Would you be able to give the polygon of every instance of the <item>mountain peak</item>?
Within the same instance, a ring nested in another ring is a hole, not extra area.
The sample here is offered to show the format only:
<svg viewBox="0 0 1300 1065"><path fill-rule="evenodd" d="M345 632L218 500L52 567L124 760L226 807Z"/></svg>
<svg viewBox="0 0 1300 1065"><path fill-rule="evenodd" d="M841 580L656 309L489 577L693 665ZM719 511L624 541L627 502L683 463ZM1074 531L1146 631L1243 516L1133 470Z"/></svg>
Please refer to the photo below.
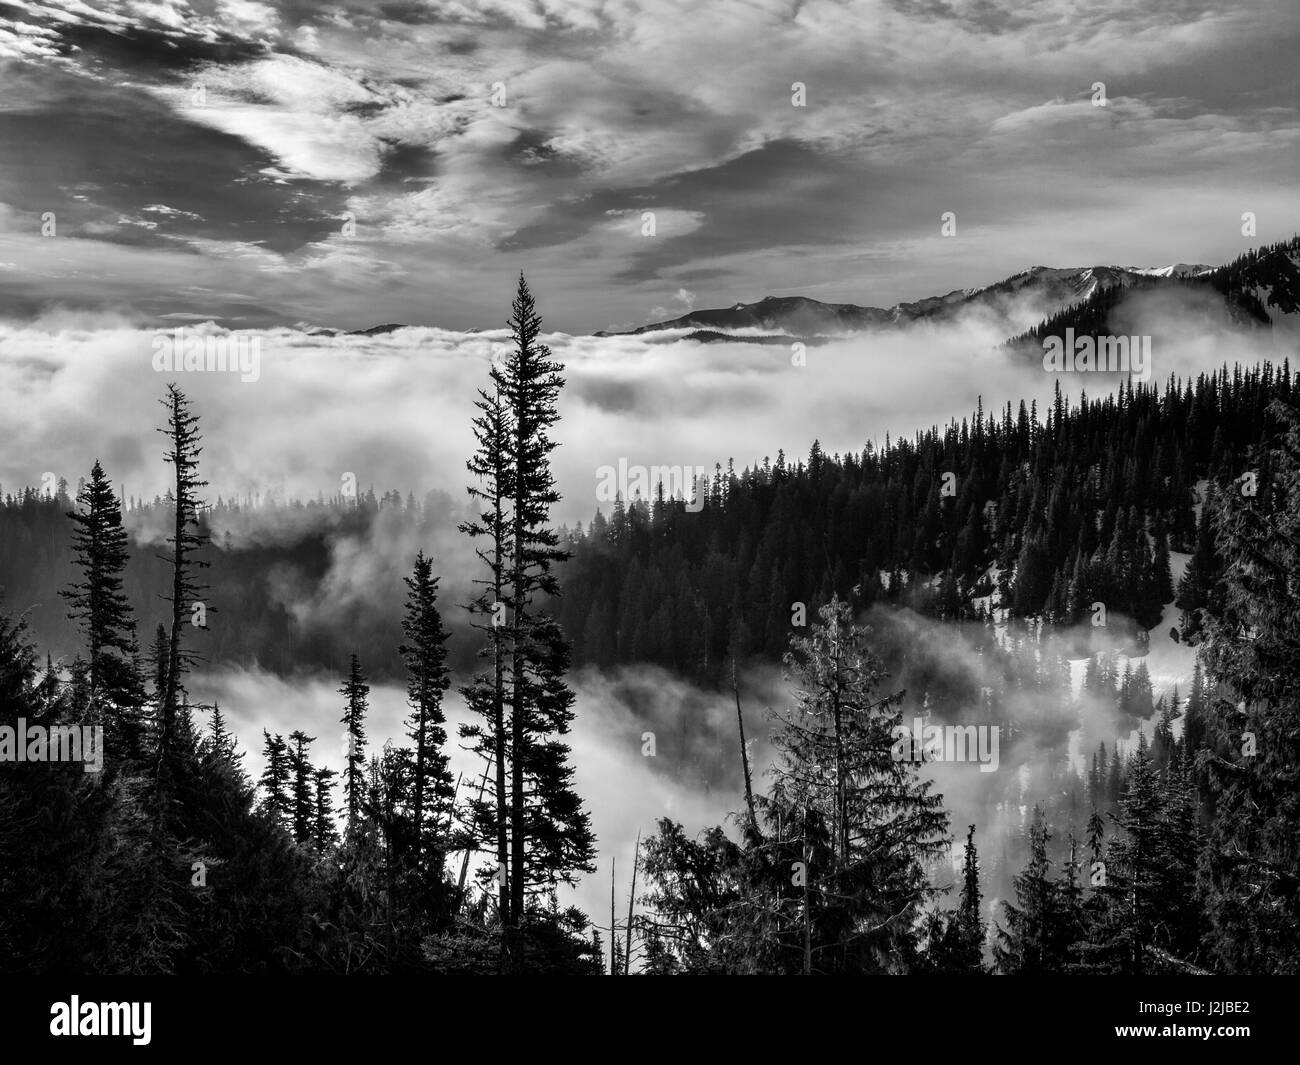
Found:
<svg viewBox="0 0 1300 1065"><path fill-rule="evenodd" d="M630 331L635 334L684 329L704 340L726 340L732 334L753 341L757 332L771 339L828 337L908 325L920 321L950 320L970 309L999 316L1013 333L1072 308L1100 298L1111 290L1171 281L1241 287L1245 301L1261 305L1254 318L1276 317L1267 307L1285 315L1300 293L1300 257L1294 254L1300 243L1295 241L1258 250L1222 267L1183 263L1146 267L1099 265L1061 268L1036 265L984 287L963 288L886 308L825 302L810 297L766 295L756 303L738 302L728 308L693 310L676 319L646 325Z"/></svg>

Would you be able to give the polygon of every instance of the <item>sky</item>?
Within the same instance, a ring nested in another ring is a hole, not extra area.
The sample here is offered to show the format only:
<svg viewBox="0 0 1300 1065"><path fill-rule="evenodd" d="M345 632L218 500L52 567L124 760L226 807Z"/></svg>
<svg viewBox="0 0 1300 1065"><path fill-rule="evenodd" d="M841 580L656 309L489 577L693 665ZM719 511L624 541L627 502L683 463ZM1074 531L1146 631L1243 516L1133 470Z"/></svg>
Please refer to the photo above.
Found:
<svg viewBox="0 0 1300 1065"><path fill-rule="evenodd" d="M631 328L691 310L785 294L879 306L991 283L1027 267L1223 262L1247 248L1300 231L1294 176L1300 153L1300 6L1292 0L708 0L344 0L118 0L0 0L0 319L21 324L69 314L145 327L210 319L228 328L329 327L351 329L392 322L462 331L502 326L518 272L527 271L548 329L574 334ZM1255 214L1256 236L1242 236L1242 213Z"/></svg>

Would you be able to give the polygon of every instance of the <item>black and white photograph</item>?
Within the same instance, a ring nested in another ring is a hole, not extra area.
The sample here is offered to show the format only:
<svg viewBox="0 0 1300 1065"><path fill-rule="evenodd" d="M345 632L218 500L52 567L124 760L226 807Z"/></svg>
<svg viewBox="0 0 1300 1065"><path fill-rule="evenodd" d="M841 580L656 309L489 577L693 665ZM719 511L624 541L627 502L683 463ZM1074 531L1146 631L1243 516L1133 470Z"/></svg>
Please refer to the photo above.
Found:
<svg viewBox="0 0 1300 1065"><path fill-rule="evenodd" d="M1263 1043L1262 995L1300 962L1300 5L1269 0L0 0L0 975L41 991L20 1019L38 1044L88 1052L165 1045L208 977L226 977L232 1043L271 979L327 1014L452 976L924 976L866 984L878 1023L931 1003L1059 1000L1056 978L1076 978L1051 1043ZM494 1034L497 1023L480 992L478 1009L437 1022ZM601 992L612 1011L644 1001L645 983ZM1089 993L1136 988L1085 1011Z"/></svg>

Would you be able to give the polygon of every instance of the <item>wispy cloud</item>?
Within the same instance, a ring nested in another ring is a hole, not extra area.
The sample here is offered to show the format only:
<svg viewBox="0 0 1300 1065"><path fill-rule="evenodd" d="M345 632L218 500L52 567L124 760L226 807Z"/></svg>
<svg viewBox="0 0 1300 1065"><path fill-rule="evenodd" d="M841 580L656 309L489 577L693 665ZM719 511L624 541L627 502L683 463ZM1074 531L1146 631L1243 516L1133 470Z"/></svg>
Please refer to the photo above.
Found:
<svg viewBox="0 0 1300 1065"><path fill-rule="evenodd" d="M18 265L2 279L19 317L48 305L117 306L146 318L177 309L273 324L307 320L356 328L386 319L469 329L494 322L497 288L522 267L553 282L549 324L573 332L644 320L682 287L710 306L778 291L882 305L997 279L1033 263L1222 261L1243 248L1239 215L1253 210L1265 242L1300 229L1291 180L1300 127L1293 91L1300 11L1286 0L1250 4L1041 0L1037 3L925 4L892 0L793 3L567 2L335 3L178 0L117 4L21 0L0 23L7 92L0 133L15 148L0 164L0 259ZM172 279L194 271L193 258L224 279L213 291L257 292L256 305L188 306ZM61 249L52 256L39 230L46 211L58 215ZM652 237L610 222L658 213ZM940 237L941 214L957 214L956 237ZM143 208L161 202L182 213L146 218Z"/></svg>

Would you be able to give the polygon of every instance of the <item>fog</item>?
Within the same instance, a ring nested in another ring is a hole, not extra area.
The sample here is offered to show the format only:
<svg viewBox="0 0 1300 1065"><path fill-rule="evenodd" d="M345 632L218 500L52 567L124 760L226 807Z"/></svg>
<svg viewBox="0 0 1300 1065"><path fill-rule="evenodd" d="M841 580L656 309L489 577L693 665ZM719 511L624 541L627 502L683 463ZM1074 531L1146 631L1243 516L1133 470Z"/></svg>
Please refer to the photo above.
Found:
<svg viewBox="0 0 1300 1065"><path fill-rule="evenodd" d="M670 817L693 831L722 822L738 804L740 772L732 697L701 692L655 668L623 671L611 677L582 672L575 677L575 724L570 736L577 790L586 803L598 841L598 870L561 898L575 902L600 923L608 923L610 858L617 861L619 920L624 920L636 833L652 833L657 818ZM259 671L220 669L196 676L190 686L195 700L218 703L237 737L245 768L255 780L263 772L262 730L286 735L298 728L317 739L310 749L312 763L342 771L346 754L339 680L317 677L281 678ZM399 686L373 686L367 723L368 753L377 753L387 741L405 744L406 694ZM477 791L484 761L460 747L456 726L471 716L454 688L445 695L452 773L461 775L461 796ZM686 713L709 740L688 747L679 741L681 724ZM655 732L654 756L643 755L645 732ZM762 716L751 712L753 727L759 728Z"/></svg>
<svg viewBox="0 0 1300 1065"><path fill-rule="evenodd" d="M412 327L377 336L314 337L294 330L261 330L238 335L259 342L259 378L245 383L237 371L160 373L153 368L155 332L55 312L27 326L0 325L0 423L6 430L0 461L0 491L40 484L47 473L75 485L98 457L126 495L147 498L166 490L168 470L161 460L162 395L167 382L176 381L192 400L207 442L201 464L211 497L280 499L336 495L350 473L359 491L446 492L458 507L465 498L465 462L473 448L470 423L477 389L486 385L490 359L505 348L505 329L471 333ZM969 416L981 398L986 413L1023 398L1044 410L1058 381L1068 396L1113 390L1117 375L1046 373L1039 358L999 348L1003 339L1037 319L1040 309L1018 304L1003 314L981 311L952 322L840 338L796 352L785 345L701 344L674 333L605 338L556 334L546 338L566 371L554 464L563 498L554 515L559 523L587 522L598 507L599 467L618 464L707 467L733 459L739 469L784 451L791 461L805 457L815 437L829 455ZM1152 379L1191 375L1233 362L1282 357L1282 340L1269 330L1226 332L1212 305L1184 292L1125 303L1123 331L1153 336ZM191 327L203 335L231 336L211 323Z"/></svg>
<svg viewBox="0 0 1300 1065"><path fill-rule="evenodd" d="M623 919L636 836L652 833L663 816L682 823L690 835L720 823L736 836L731 814L743 809L743 787L735 699L732 693L705 691L655 666L626 666L607 673L586 669L574 674L575 719L571 737L576 787L590 812L598 843L598 869L563 895L601 923L608 921L610 859L617 860L619 920ZM1117 721L1113 707L1081 691L1082 662L1076 659L1071 691L1061 697L1009 692L1001 708L1015 723L1016 735L1002 737L997 771L983 773L975 762L923 762L917 770L943 797L950 820L953 863L958 862L967 824L977 825L976 842L983 859L987 905L1006 892L1015 869L998 864L1023 829L1033 804L1053 798L1059 786L1055 773L1068 762L1082 772L1100 740L1113 750L1117 734L1127 748L1140 728L1150 737L1153 721ZM977 652L970 628L935 622L904 609L877 606L858 620L869 629L868 644L904 640L910 648L904 667L885 681L884 690L905 692L905 724L925 706L934 724L993 725L981 717L979 692L1001 685L997 663ZM318 677L281 678L259 671L220 668L196 677L191 687L197 701L220 704L245 753L244 765L255 779L262 773L262 729L286 735L297 728L314 737L312 762L342 771L346 749L338 679ZM740 694L755 790L767 789L774 715L791 706L791 683L771 664L751 662L740 670ZM367 731L372 754L389 741L405 744L405 691L389 684L372 687ZM484 763L458 745L456 725L469 717L455 686L445 697L453 772L461 775L461 796L478 787ZM1189 648L1163 648L1153 680L1156 698L1178 685L1186 696L1193 663ZM1055 634L1045 644L1053 652L1086 643L1095 634L1083 629ZM964 692L960 697L931 697L921 679L934 676L941 669L941 688ZM1023 645L1015 653L1035 656L1033 645ZM947 886L943 870L936 870L938 884ZM1082 837L1084 810L1076 830Z"/></svg>

